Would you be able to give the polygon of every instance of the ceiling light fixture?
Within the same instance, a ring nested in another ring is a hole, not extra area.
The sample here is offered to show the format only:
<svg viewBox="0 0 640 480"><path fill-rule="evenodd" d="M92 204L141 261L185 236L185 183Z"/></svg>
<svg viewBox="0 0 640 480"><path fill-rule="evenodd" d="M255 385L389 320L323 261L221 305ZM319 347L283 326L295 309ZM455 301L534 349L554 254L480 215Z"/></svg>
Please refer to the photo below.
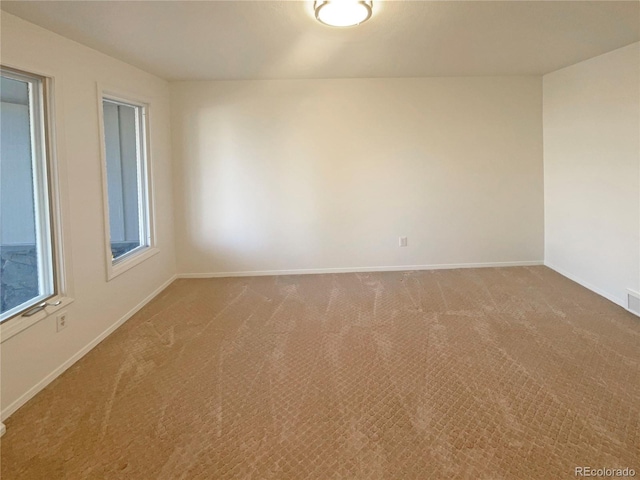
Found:
<svg viewBox="0 0 640 480"><path fill-rule="evenodd" d="M317 20L329 26L346 27L358 25L364 22L370 18L372 14L372 0L365 0L361 1L355 0L316 0L314 4L315 15Z"/></svg>

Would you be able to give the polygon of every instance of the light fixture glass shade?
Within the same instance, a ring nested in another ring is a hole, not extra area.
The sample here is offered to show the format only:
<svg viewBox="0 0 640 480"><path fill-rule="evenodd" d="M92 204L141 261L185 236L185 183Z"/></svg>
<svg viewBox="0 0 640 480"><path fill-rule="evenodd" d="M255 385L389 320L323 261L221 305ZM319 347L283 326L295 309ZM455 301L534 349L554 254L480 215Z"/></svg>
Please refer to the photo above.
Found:
<svg viewBox="0 0 640 480"><path fill-rule="evenodd" d="M362 1L354 0L319 0L314 3L315 16L320 22L330 26L343 27L354 26L360 24L369 19L372 13L372 0L366 0Z"/></svg>

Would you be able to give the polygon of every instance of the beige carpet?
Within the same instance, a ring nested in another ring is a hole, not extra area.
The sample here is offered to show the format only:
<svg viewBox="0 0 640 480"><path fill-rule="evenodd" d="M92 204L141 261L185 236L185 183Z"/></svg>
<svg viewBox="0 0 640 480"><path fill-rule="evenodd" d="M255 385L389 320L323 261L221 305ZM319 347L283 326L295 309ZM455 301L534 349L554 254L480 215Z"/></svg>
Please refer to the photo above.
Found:
<svg viewBox="0 0 640 480"><path fill-rule="evenodd" d="M413 479L573 479L575 467L632 467L640 477L640 319L546 268L546 267L268 277L178 281L8 420L1 446L2 479Z"/></svg>

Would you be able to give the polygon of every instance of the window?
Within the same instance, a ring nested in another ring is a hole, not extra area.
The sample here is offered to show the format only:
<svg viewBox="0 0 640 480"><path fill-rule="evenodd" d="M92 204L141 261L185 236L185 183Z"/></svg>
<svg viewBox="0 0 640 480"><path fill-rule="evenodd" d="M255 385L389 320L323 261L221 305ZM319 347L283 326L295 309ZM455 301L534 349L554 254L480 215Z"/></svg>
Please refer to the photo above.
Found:
<svg viewBox="0 0 640 480"><path fill-rule="evenodd" d="M29 315L43 309L42 303L57 295L52 229L51 200L49 188L50 165L47 128L45 78L2 67L0 71L0 277L0 321L22 314Z"/></svg>
<svg viewBox="0 0 640 480"><path fill-rule="evenodd" d="M109 278L137 263L144 258L143 254L151 252L153 245L149 188L147 150L146 146L147 132L146 106L115 98L104 96L101 100L104 148L104 172L106 192L105 209L107 213L106 229L108 233L108 247L107 251Z"/></svg>

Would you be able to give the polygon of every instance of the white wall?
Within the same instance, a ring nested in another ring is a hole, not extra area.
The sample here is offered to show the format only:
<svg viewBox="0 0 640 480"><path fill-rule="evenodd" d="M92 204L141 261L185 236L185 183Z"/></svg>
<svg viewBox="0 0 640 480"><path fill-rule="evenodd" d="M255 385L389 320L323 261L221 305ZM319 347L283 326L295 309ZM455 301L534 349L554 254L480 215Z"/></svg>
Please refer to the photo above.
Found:
<svg viewBox="0 0 640 480"><path fill-rule="evenodd" d="M542 97L540 77L470 78L375 79L276 81L198 82L172 82L172 124L176 177L175 186L178 271L182 273L206 273L429 265L543 261ZM398 236L408 236L408 248L398 248Z"/></svg>
<svg viewBox="0 0 640 480"><path fill-rule="evenodd" d="M626 305L626 289L640 290L640 42L544 76L545 260L546 264L619 304Z"/></svg>
<svg viewBox="0 0 640 480"><path fill-rule="evenodd" d="M69 294L76 300L68 308L67 328L56 334L55 318L49 317L1 343L1 403L3 417L64 368L75 355L170 279L175 273L172 208L172 171L170 157L169 89L168 82L3 12L1 19L2 65L53 76L55 80L55 119L58 160L60 164L67 262L73 281ZM151 160L153 167L158 254L110 281L106 281L105 248L98 113L97 81L111 89L150 99Z"/></svg>

